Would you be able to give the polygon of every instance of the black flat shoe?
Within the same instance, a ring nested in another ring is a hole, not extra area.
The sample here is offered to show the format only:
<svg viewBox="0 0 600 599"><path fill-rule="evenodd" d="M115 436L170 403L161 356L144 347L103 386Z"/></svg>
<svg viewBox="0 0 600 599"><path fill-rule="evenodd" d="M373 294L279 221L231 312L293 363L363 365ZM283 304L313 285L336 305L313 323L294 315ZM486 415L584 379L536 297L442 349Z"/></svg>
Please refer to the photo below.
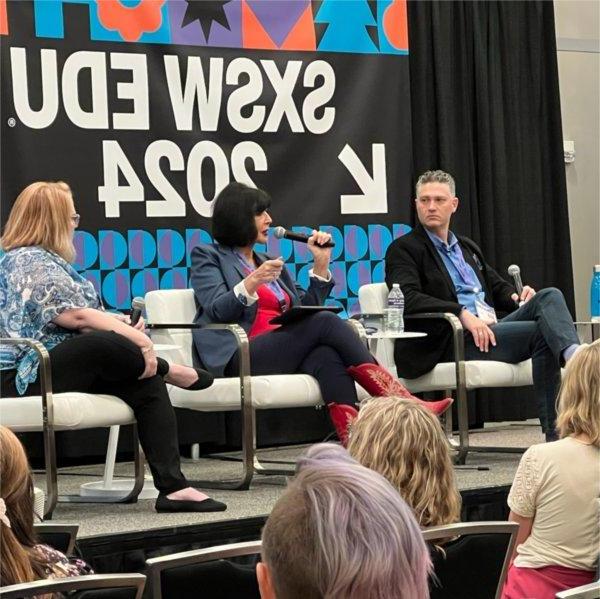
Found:
<svg viewBox="0 0 600 599"><path fill-rule="evenodd" d="M209 387L213 384L214 380L214 376L209 372L205 370L198 368L194 368L198 375L198 380L189 386L183 389L190 390L201 390L205 389Z"/></svg>
<svg viewBox="0 0 600 599"><path fill-rule="evenodd" d="M202 390L207 388L211 386L214 381L214 376L209 372L205 370L198 368L192 368L197 372L198 378L195 382L190 385L186 387L181 386L176 384L172 382L164 381L170 384L185 390Z"/></svg>
<svg viewBox="0 0 600 599"><path fill-rule="evenodd" d="M202 501L180 500L174 500L170 499L165 495L159 494L155 504L155 508L158 513L193 512L211 512L224 511L228 508L224 503L208 498Z"/></svg>

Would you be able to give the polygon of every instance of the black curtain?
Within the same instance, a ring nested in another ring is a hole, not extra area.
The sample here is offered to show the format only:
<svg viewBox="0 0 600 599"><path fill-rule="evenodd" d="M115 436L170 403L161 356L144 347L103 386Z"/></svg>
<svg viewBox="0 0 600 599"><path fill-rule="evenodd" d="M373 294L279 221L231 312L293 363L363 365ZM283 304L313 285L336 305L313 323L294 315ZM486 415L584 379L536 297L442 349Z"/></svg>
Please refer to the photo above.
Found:
<svg viewBox="0 0 600 599"><path fill-rule="evenodd" d="M524 282L538 288L556 286L562 290L573 311L573 285L554 22L553 3L548 1L498 2L431 2L409 1L410 76L414 175L439 167L455 176L460 206L453 223L454 230L475 240L481 247L489 263L505 276L507 266L513 262L520 265Z"/></svg>
<svg viewBox="0 0 600 599"><path fill-rule="evenodd" d="M452 225L454 231L472 238L480 245L488 262L507 278L506 269L512 262L520 265L524 282L538 289L555 285L563 291L570 309L574 313L573 285L554 22L553 3L547 1L495 2L491 1L441 2L408 2L410 58L410 75L414 178L426 170L441 168L455 176L460 205ZM478 401L470 404L470 421L475 422L533 417L537 412L529 390L509 390L477 393ZM506 402L507 395L515 400Z"/></svg>

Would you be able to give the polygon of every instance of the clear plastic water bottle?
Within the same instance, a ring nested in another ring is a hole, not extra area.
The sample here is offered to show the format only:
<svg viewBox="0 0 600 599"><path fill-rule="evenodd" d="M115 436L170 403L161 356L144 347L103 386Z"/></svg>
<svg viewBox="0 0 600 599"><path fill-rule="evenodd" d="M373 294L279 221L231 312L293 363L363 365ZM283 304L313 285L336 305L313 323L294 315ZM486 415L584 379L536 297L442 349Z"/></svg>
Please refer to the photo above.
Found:
<svg viewBox="0 0 600 599"><path fill-rule="evenodd" d="M404 296L398 283L394 283L388 295L385 332L394 333L400 333L404 331L404 321L403 317L404 311Z"/></svg>
<svg viewBox="0 0 600 599"><path fill-rule="evenodd" d="M590 310L591 320L594 322L600 322L600 265L595 265L593 269L593 274L591 282L590 295Z"/></svg>

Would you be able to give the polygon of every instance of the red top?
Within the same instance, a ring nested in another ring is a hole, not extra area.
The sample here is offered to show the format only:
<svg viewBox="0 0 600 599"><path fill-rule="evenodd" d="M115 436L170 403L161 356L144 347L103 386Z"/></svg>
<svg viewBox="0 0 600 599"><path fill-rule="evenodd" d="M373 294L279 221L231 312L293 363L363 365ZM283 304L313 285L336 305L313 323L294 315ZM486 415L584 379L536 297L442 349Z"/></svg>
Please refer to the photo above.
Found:
<svg viewBox="0 0 600 599"><path fill-rule="evenodd" d="M278 298L268 286L263 284L257 289L258 300L256 317L252 326L249 332L249 338L272 331L280 326L276 324L270 324L270 320L282 314L282 310ZM290 297L282 288L285 298L286 307L290 307Z"/></svg>

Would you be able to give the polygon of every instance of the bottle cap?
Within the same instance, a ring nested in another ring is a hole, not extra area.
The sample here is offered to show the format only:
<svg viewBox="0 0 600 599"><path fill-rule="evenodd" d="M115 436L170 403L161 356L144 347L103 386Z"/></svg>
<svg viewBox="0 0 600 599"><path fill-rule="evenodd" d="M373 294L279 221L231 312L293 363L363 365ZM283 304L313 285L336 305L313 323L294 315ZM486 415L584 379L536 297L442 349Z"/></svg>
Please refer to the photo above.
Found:
<svg viewBox="0 0 600 599"><path fill-rule="evenodd" d="M392 287L395 288L399 288L399 283L393 283ZM597 267L600 269L600 266Z"/></svg>
<svg viewBox="0 0 600 599"><path fill-rule="evenodd" d="M595 274L596 273L600 272L600 265L595 265L593 270L594 270Z"/></svg>

